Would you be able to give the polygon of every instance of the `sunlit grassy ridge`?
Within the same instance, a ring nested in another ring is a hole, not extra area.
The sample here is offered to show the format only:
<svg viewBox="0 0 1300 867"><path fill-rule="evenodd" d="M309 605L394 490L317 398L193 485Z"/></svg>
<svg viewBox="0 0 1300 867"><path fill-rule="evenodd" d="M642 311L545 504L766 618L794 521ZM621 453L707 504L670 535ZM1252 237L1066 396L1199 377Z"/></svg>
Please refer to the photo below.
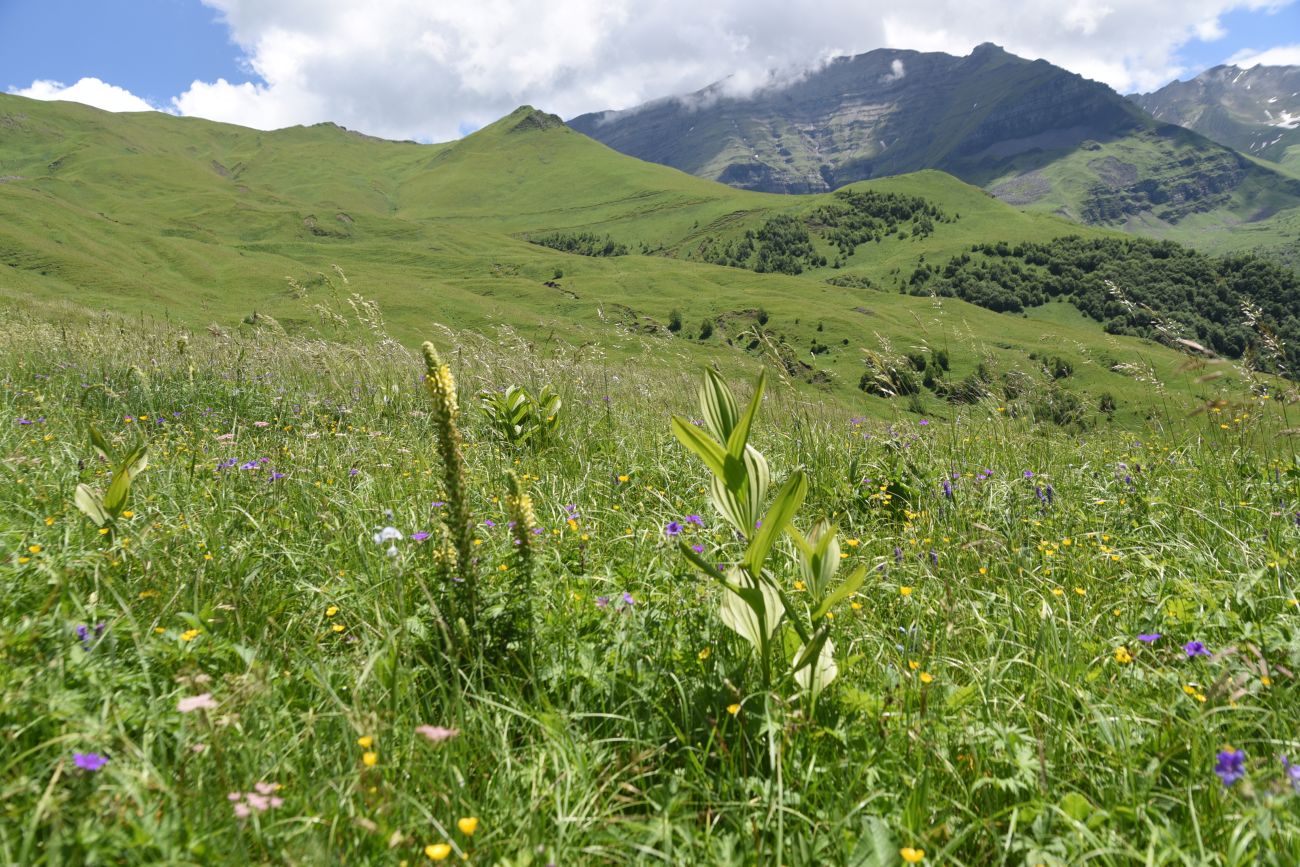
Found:
<svg viewBox="0 0 1300 867"><path fill-rule="evenodd" d="M936 262L986 240L1035 241L1089 230L1053 217L1022 213L939 171L864 183L863 188L933 199L952 217L928 236L862 244L841 270L819 267L801 275L761 274L689 261L707 236L734 237L780 213L805 215L831 200L828 196L797 197L746 193L623 156L564 127L548 114L525 108L454 144L438 145L378 141L329 125L268 132L154 114L115 115L76 105L0 96L0 212L0 292L22 309L52 298L199 326L231 326L254 313L271 316L291 334L311 334L324 327L313 307L329 294L323 277L337 264L382 304L388 330L412 348L433 320L485 332L503 325L536 342L559 338L668 371L707 362L736 374L761 362L751 333L759 310L769 314L767 329L795 381L818 383L815 394L877 417L895 412L890 402L858 392L864 350L891 354L947 350L956 380L978 369L1042 371L1042 354L1067 355L1076 373L1066 385L1091 409L1107 391L1118 400L1117 421L1127 425L1147 413L1141 371L1153 370L1185 412L1211 399L1241 396L1245 383L1232 368L1218 381L1195 381L1205 372L1179 373L1185 358L1153 344L1107 336L1093 323L1041 308L1022 318L997 315L958 301L905 297L894 293L922 256ZM564 254L525 240L555 231L592 231L629 246L635 255L601 259ZM885 291L827 285L832 276L864 276ZM952 409L926 396L921 410L942 417ZM675 309L687 325L674 337L665 327ZM696 340L706 318L717 326L710 340Z"/></svg>
<svg viewBox="0 0 1300 867"><path fill-rule="evenodd" d="M1145 429L1068 435L1029 422L1028 400L969 406L947 422L905 414L867 422L774 381L753 435L779 483L801 467L810 481L805 521L826 514L840 526L844 568L867 565L867 584L832 610L840 674L814 707L782 688L767 723L752 653L718 618L719 589L692 570L665 531L674 521L709 560L734 561L740 548L704 495L704 470L669 434L669 413L698 418L692 368L669 373L554 342L536 349L428 328L460 382L479 569L491 598L510 601L524 585L507 524L505 471L523 475L539 520L531 604L538 651L531 669L504 655L457 667L442 655L436 604L445 592L432 557L445 496L418 359L357 322L352 346L266 334L188 335L156 322L70 315L46 308L38 319L12 314L0 330L0 561L6 577L0 595L0 859L8 863L420 863L449 851L475 863L898 864L906 854L939 864L1291 864L1300 858L1300 799L1279 757L1299 752L1294 714L1300 631L1294 563L1300 507L1291 404L1264 398L1187 418L1152 384L1146 402L1159 409ZM553 442L538 451L510 448L492 435L474 407L477 388L551 383L565 403ZM151 464L133 483L124 524L103 535L70 504L76 483L108 483L85 434L94 423L116 448L147 439ZM1245 752L1244 777L1227 786L1215 775L1216 755L1230 747ZM454 728L460 734L434 743L418 726ZM386 524L406 538L375 541Z"/></svg>

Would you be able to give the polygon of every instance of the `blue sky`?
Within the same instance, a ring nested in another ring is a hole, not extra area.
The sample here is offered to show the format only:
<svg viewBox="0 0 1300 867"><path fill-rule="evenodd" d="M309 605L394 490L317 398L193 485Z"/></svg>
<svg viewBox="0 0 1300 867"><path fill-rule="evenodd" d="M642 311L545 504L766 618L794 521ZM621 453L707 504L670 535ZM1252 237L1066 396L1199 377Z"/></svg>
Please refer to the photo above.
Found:
<svg viewBox="0 0 1300 867"><path fill-rule="evenodd" d="M265 128L330 120L376 135L434 141L455 138L527 102L568 117L587 111L627 107L660 96L686 93L728 76L734 81L770 82L772 69L800 70L836 54L851 54L886 46L966 53L977 43L991 40L1022 56L1040 57L1126 92L1154 89L1174 77L1186 78L1232 57L1264 54L1268 62L1300 63L1300 0L1035 0L1033 14L1003 0L923 0L875 5L869 0L820 0L817 10L784 0L563 0L86 0L0 0L0 90L43 98L70 98L113 110L158 109Z"/></svg>
<svg viewBox="0 0 1300 867"><path fill-rule="evenodd" d="M1281 45L1300 44L1300 3L1293 3L1275 12L1240 10L1229 12L1220 18L1220 25L1227 34L1218 40L1208 41L1193 40L1182 47L1177 54L1192 71L1179 77L1185 79L1194 76L1198 71L1218 65L1242 53L1256 54Z"/></svg>
<svg viewBox="0 0 1300 867"><path fill-rule="evenodd" d="M193 0L0 0L0 32L5 50L0 51L0 90L27 87L35 80L53 80L70 84L84 77L95 77L126 89L156 105L166 105L172 97L186 90L194 79L250 80L251 76L240 68L241 50L231 42L228 29L219 20L218 12Z"/></svg>

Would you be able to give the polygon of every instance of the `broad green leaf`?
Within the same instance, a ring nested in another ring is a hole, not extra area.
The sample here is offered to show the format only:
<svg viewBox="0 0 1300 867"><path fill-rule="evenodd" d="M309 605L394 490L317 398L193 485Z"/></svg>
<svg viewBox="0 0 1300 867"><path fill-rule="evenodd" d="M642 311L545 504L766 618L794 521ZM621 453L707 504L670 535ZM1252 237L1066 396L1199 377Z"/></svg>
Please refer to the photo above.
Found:
<svg viewBox="0 0 1300 867"><path fill-rule="evenodd" d="M1087 798L1078 792L1069 792L1060 799L1059 808L1065 815L1077 822L1084 822L1093 811L1093 806Z"/></svg>
<svg viewBox="0 0 1300 867"><path fill-rule="evenodd" d="M717 442L686 420L677 415L672 417L672 430L677 439L686 447L701 457L716 477L724 478L726 474L724 461L726 453Z"/></svg>
<svg viewBox="0 0 1300 867"><path fill-rule="evenodd" d="M112 451L111 447L107 441L94 425L89 425L89 434L92 445L99 454L106 460L112 460Z"/></svg>
<svg viewBox="0 0 1300 867"><path fill-rule="evenodd" d="M700 391L700 403L706 425L720 443L726 443L736 425L739 413L734 396L730 389L718 374L710 368L705 368L705 376Z"/></svg>
<svg viewBox="0 0 1300 867"><path fill-rule="evenodd" d="M751 518L752 512L747 501L729 490L723 480L716 476L712 476L710 488L711 499L715 507L745 538L749 538L754 532L754 522Z"/></svg>
<svg viewBox="0 0 1300 867"><path fill-rule="evenodd" d="M727 452L737 458L741 458L746 447L753 422L761 405L766 383L766 372L762 371L757 381L752 398L745 412L739 419L734 428L729 432L725 441Z"/></svg>
<svg viewBox="0 0 1300 867"><path fill-rule="evenodd" d="M771 548L784 531L802 504L807 492L806 478L801 470L796 470L777 494L762 521L761 525L753 537L746 552L746 567L751 574L761 574Z"/></svg>
<svg viewBox="0 0 1300 867"><path fill-rule="evenodd" d="M810 531L807 540L811 550L805 552L801 551L801 562L805 575L805 579L813 591L814 598L818 598L824 594L839 567L840 555L836 529L825 519L819 519Z"/></svg>
<svg viewBox="0 0 1300 867"><path fill-rule="evenodd" d="M770 473L766 459L762 454L751 446L746 446L743 457L747 473L748 491L748 502L752 519L751 524L758 519L758 511L767 499L770 482Z"/></svg>
<svg viewBox="0 0 1300 867"><path fill-rule="evenodd" d="M812 616L814 622L821 618L835 606L856 592L862 585L868 573L866 565L861 565L818 605Z"/></svg>
<svg viewBox="0 0 1300 867"><path fill-rule="evenodd" d="M100 496L85 484L79 484L76 489L74 497L74 504L98 526L101 527L108 522L109 518L103 507Z"/></svg>
<svg viewBox="0 0 1300 867"><path fill-rule="evenodd" d="M838 671L834 658L834 652L833 643L827 638L818 649L816 657L810 660L808 664L794 672L795 681L803 688L815 696L837 677Z"/></svg>
<svg viewBox="0 0 1300 867"><path fill-rule="evenodd" d="M148 466L147 453L147 443L142 443L127 455L122 463L125 473L132 479L140 475Z"/></svg>
<svg viewBox="0 0 1300 867"><path fill-rule="evenodd" d="M726 575L728 589L724 591L720 614L723 623L760 650L769 641L779 625L783 613L779 596L769 582L760 578L756 580L738 567L733 566L728 568Z"/></svg>
<svg viewBox="0 0 1300 867"><path fill-rule="evenodd" d="M120 466L115 473L112 481L103 499L103 508L110 515L116 518L124 508L131 481L130 473Z"/></svg>
<svg viewBox="0 0 1300 867"><path fill-rule="evenodd" d="M812 664L822 647L829 637L829 622L818 628L811 638L797 647L792 657L792 671L796 672Z"/></svg>

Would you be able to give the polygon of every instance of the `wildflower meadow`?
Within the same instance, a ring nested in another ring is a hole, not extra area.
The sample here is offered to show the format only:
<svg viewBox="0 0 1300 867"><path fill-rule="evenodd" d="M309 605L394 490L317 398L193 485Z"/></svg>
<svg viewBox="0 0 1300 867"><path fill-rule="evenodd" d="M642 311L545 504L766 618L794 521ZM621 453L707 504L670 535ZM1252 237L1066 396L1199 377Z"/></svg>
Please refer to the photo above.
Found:
<svg viewBox="0 0 1300 867"><path fill-rule="evenodd" d="M1296 576L1300 518L1295 395L1266 382L1238 400L1176 408L1154 392L1144 424L1068 430L1034 421L1024 397L993 394L941 417L860 415L841 403L817 403L756 361L748 376L650 366L568 346L479 337L430 325L422 353L375 333L350 343L100 316L61 323L16 314L0 325L0 857L7 864L417 864L1184 865L1300 864L1300 588Z"/></svg>

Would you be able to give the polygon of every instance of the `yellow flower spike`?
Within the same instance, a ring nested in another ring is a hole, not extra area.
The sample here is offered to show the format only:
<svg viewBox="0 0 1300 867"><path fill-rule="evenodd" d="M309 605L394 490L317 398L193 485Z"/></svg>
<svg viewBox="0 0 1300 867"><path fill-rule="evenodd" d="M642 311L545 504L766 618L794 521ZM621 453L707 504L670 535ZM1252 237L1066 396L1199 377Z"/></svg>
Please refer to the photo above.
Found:
<svg viewBox="0 0 1300 867"><path fill-rule="evenodd" d="M372 767L376 765L378 760L378 756L376 752L372 751L368 751L363 754L362 759L363 764L367 767Z"/></svg>
<svg viewBox="0 0 1300 867"><path fill-rule="evenodd" d="M920 667L920 663L915 660L908 660L908 666L910 670L918 670Z"/></svg>
<svg viewBox="0 0 1300 867"><path fill-rule="evenodd" d="M1126 647L1121 646L1115 649L1114 656L1117 663L1124 664L1132 663L1133 659Z"/></svg>
<svg viewBox="0 0 1300 867"><path fill-rule="evenodd" d="M41 553L42 549L42 546L38 544L33 544L28 547L28 551L33 554Z"/></svg>
<svg viewBox="0 0 1300 867"><path fill-rule="evenodd" d="M698 659L701 661L708 659L711 654L711 649L706 647L698 653Z"/></svg>
<svg viewBox="0 0 1300 867"><path fill-rule="evenodd" d="M905 862L912 864L919 863L924 860L925 854L925 850L909 847L904 847L899 850L899 854Z"/></svg>
<svg viewBox="0 0 1300 867"><path fill-rule="evenodd" d="M340 623L336 623L331 626L331 630L336 633L340 633L344 631L345 627Z"/></svg>
<svg viewBox="0 0 1300 867"><path fill-rule="evenodd" d="M424 852L428 858L434 861L442 861L449 857L452 851L451 846L445 843L431 844L426 846Z"/></svg>
<svg viewBox="0 0 1300 867"><path fill-rule="evenodd" d="M201 630L197 629L191 629L182 633L180 637L182 641L189 642L196 638L201 634Z"/></svg>
<svg viewBox="0 0 1300 867"><path fill-rule="evenodd" d="M911 595L914 589L910 586L900 586L899 591L900 595L906 597Z"/></svg>
<svg viewBox="0 0 1300 867"><path fill-rule="evenodd" d="M920 681L924 684L928 684L932 683L934 679L932 675L927 672L922 672L919 676Z"/></svg>
<svg viewBox="0 0 1300 867"><path fill-rule="evenodd" d="M467 836L472 836L477 830L480 820L476 817L462 817L457 822L458 829Z"/></svg>
<svg viewBox="0 0 1300 867"><path fill-rule="evenodd" d="M337 615L339 611L339 607L331 605L327 608L325 613L327 617L333 617Z"/></svg>
<svg viewBox="0 0 1300 867"><path fill-rule="evenodd" d="M358 746L368 750L373 746L373 737L366 735L358 738L356 742Z"/></svg>
<svg viewBox="0 0 1300 867"><path fill-rule="evenodd" d="M727 712L733 716L735 716L739 713L741 709L741 705L738 703L733 703L727 707Z"/></svg>

